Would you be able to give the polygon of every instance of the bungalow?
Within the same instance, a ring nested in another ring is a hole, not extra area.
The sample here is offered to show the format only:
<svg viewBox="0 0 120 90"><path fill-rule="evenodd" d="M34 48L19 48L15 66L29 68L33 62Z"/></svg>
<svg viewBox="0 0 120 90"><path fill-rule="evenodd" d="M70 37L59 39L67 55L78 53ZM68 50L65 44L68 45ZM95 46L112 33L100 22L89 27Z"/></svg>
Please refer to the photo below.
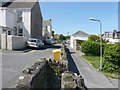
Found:
<svg viewBox="0 0 120 90"><path fill-rule="evenodd" d="M77 39L80 40L87 40L89 36L90 35L82 31L77 31L77 32L73 34L70 38L70 45L75 51L77 49L77 45L76 41Z"/></svg>

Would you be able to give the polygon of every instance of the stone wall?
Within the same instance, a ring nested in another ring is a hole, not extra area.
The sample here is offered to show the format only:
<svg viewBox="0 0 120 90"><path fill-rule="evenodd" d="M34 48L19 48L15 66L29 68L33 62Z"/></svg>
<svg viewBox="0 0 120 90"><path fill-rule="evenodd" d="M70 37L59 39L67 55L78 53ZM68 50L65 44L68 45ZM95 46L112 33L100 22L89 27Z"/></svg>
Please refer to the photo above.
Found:
<svg viewBox="0 0 120 90"><path fill-rule="evenodd" d="M23 70L23 73L19 78L18 82L16 86L17 90L32 90L36 88L42 88L40 89L50 88L54 88L59 90L61 89L63 90L67 88L67 89L84 90L85 90L84 80L81 75L77 75L77 74L70 71L69 71L68 67L68 63L66 49L67 49L64 43L61 47L62 55L61 54L62 59L60 61L56 61L51 59L47 60L48 59L44 58L38 61L32 66Z"/></svg>
<svg viewBox="0 0 120 90"><path fill-rule="evenodd" d="M77 74L70 71L64 71L66 72L62 73L61 84L61 90L72 89L73 89L77 90L75 89L80 90L85 90L84 78L83 80L82 76L78 75Z"/></svg>
<svg viewBox="0 0 120 90"><path fill-rule="evenodd" d="M23 74L20 76L18 81L16 87L17 90L26 90L27 89L28 90L32 90L36 88L46 88L47 82L47 77L46 79L47 75L46 72L47 74L47 69L48 65L46 61L44 60L40 60L38 61L34 64L34 65L30 67L25 69L24 71L23 69Z"/></svg>

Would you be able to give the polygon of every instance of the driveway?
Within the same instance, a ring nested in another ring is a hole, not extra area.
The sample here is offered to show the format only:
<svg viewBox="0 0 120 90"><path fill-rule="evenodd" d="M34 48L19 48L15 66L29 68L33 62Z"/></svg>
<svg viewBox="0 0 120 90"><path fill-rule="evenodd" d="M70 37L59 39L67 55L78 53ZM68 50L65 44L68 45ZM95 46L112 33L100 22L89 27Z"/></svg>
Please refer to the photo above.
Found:
<svg viewBox="0 0 120 90"><path fill-rule="evenodd" d="M31 50L26 52L20 51L4 51L0 54L2 54L2 88L14 88L18 79L18 78L21 74L23 69L30 66L35 62L41 58L53 58L52 54L52 50L58 48L60 48L60 45L56 45L54 46L47 46L47 49L41 50Z"/></svg>
<svg viewBox="0 0 120 90"><path fill-rule="evenodd" d="M81 58L80 57L80 53L76 52L73 51L75 50L72 50L68 45L69 50L68 48L68 56L69 66L70 64L69 69L74 72L79 74L80 73L83 77L87 88L93 88L94 88L94 90L96 90L96 88L104 88L101 90L107 90L105 89L109 90L110 89L111 90L110 88L114 88L115 88L115 87L103 73L99 72L98 72L86 61ZM109 89L106 89L108 88L109 88ZM90 89L92 90L93 90L93 89Z"/></svg>

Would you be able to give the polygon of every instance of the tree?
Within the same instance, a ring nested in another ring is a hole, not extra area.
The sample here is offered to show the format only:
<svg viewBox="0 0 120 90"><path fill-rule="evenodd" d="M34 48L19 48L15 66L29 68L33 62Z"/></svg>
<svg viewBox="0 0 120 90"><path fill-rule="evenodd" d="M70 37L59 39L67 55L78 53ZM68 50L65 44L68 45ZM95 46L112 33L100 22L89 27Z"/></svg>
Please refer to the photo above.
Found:
<svg viewBox="0 0 120 90"><path fill-rule="evenodd" d="M89 41L93 41L98 42L100 41L100 37L96 35L90 35L88 38Z"/></svg>
<svg viewBox="0 0 120 90"><path fill-rule="evenodd" d="M59 37L60 40L65 40L66 39L64 35L63 37L63 34L60 34Z"/></svg>
<svg viewBox="0 0 120 90"><path fill-rule="evenodd" d="M100 37L96 35L90 35L88 38L89 42L90 41L100 42ZM102 38L102 42L104 43L108 43L109 41Z"/></svg>

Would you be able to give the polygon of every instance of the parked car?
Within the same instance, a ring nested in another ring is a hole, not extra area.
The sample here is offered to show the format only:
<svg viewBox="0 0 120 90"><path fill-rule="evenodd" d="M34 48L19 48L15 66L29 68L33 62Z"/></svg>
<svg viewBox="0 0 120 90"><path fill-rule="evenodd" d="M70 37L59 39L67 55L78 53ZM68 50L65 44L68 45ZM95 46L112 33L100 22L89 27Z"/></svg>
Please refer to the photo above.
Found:
<svg viewBox="0 0 120 90"><path fill-rule="evenodd" d="M38 49L43 48L44 48L44 42L43 44L42 40L34 38L29 38L27 41L27 47L33 47Z"/></svg>
<svg viewBox="0 0 120 90"><path fill-rule="evenodd" d="M55 41L51 39L47 39L47 41L46 39L44 43L47 45L51 45L55 44Z"/></svg>

